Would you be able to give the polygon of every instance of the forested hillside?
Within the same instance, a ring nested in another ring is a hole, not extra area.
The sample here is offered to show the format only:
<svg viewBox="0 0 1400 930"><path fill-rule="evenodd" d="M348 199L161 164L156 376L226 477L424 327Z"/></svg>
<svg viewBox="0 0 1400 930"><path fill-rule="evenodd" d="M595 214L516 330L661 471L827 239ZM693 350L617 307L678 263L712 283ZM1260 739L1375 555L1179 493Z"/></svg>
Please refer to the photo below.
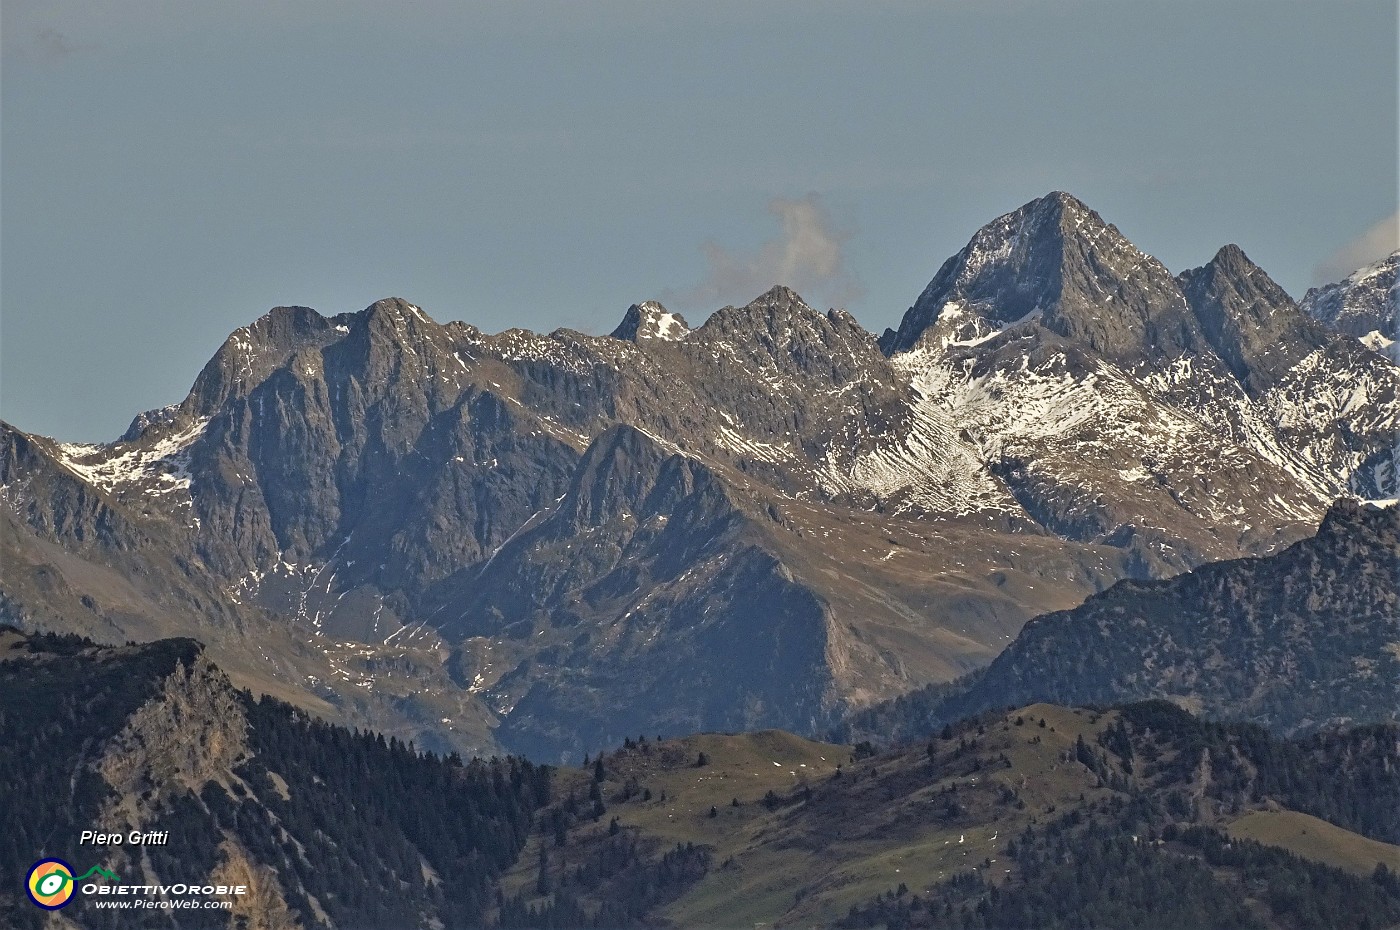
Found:
<svg viewBox="0 0 1400 930"><path fill-rule="evenodd" d="M176 640L112 649L68 637L24 637L7 630L0 641L0 873L23 876L35 860L53 855L86 868L92 859L131 882L206 882L237 875L255 891L233 905L234 927L341 927L476 926L494 903L493 880L515 861L539 806L550 801L550 769L515 758L472 760L426 754L398 741L328 725L278 701L234 691L192 640ZM81 897L62 913L85 927L171 926L169 913L88 909ZM80 831L94 828L124 833L134 828L168 831L167 845L97 847L78 845ZM46 916L15 887L0 892L7 927L39 928ZM185 911L179 926L230 927L229 912Z"/></svg>

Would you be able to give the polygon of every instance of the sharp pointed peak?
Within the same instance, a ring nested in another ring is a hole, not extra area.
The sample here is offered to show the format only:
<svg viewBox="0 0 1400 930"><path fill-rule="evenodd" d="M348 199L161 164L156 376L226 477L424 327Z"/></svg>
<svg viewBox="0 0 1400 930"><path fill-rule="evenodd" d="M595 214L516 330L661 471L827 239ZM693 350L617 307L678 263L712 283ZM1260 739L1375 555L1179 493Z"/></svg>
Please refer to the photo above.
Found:
<svg viewBox="0 0 1400 930"><path fill-rule="evenodd" d="M1028 202L983 226L978 235L986 233L994 236L1019 233L1036 235L1041 231L1057 230L1063 234L1068 234L1077 229L1082 229L1088 234L1109 226L1099 213L1071 193L1055 190Z"/></svg>
<svg viewBox="0 0 1400 930"><path fill-rule="evenodd" d="M631 305L619 326L610 334L612 338L635 342L646 340L677 341L684 338L690 331L689 323L680 314L669 311L659 302L649 300Z"/></svg>
<svg viewBox="0 0 1400 930"><path fill-rule="evenodd" d="M1011 250L1019 243L1028 246L1034 242L1062 244L1078 239L1084 248L1130 249L1134 254L1139 252L1118 230L1097 212L1073 195L1062 191L1053 191L983 225L973 236L963 251L952 259L955 264L959 258L976 270L985 258ZM1106 239L1102 238L1107 231L1111 235Z"/></svg>
<svg viewBox="0 0 1400 930"><path fill-rule="evenodd" d="M1230 281L1229 287L1238 291L1265 294L1271 301L1292 303L1291 299L1264 269L1251 260L1240 246L1230 243L1221 247L1206 265L1182 272L1177 278L1189 297L1203 287L1215 287L1220 282Z"/></svg>
<svg viewBox="0 0 1400 930"><path fill-rule="evenodd" d="M1236 269L1250 272L1258 267L1247 255L1241 247L1233 243L1228 243L1220 248L1212 258L1209 264L1217 268L1226 269Z"/></svg>
<svg viewBox="0 0 1400 930"><path fill-rule="evenodd" d="M812 309L801 297L797 292L784 285L775 285L768 290L750 302L747 306L752 307L791 307L795 306L807 309Z"/></svg>
<svg viewBox="0 0 1400 930"><path fill-rule="evenodd" d="M1053 190L1045 195L1027 203L1020 209L1031 211L1041 211L1052 209L1080 214L1098 214L1073 194L1059 190Z"/></svg>
<svg viewBox="0 0 1400 930"><path fill-rule="evenodd" d="M881 342L886 352L911 350L947 311L968 315L969 326L959 325L959 339L983 337L988 324L994 329L1032 318L1060 336L1081 341L1112 358L1136 357L1149 342L1148 319L1157 308L1176 314L1177 286L1168 269L1139 249L1095 211L1066 191L1053 191L981 226L961 251L946 261L904 318L896 335Z"/></svg>

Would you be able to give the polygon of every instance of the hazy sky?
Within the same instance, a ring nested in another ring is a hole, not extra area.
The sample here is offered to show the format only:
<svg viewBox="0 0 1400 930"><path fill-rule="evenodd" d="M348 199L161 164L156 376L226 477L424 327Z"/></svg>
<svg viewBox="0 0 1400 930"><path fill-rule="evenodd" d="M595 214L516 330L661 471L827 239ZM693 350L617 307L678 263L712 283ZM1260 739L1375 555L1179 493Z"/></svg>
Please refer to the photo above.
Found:
<svg viewBox="0 0 1400 930"><path fill-rule="evenodd" d="M939 2L359 2L3 0L0 146L0 416L22 428L73 440L111 440L138 411L178 401L227 334L278 304L306 304L329 314L360 309L384 295L410 298L438 320L464 319L492 332L514 325L610 332L631 302L658 297L696 323L723 303L743 303L778 281L796 287L813 305L845 304L872 331L894 324L938 268L983 223L1055 188L1072 191L1175 271L1205 263L1224 242L1237 242L1296 297L1322 276L1394 247L1397 188L1397 13L1394 1L950 0Z"/></svg>

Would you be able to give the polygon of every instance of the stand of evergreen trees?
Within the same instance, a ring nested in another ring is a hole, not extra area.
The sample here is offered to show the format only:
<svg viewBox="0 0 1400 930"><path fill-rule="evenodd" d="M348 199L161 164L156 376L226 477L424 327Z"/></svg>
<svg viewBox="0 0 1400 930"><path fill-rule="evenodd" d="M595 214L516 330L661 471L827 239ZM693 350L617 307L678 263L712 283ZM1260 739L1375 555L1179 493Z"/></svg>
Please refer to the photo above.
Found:
<svg viewBox="0 0 1400 930"><path fill-rule="evenodd" d="M1382 842L1400 844L1400 727L1393 724L1376 724L1320 733L1296 740L1283 739L1254 724L1223 724L1197 718L1166 700L1130 704L1119 709L1119 721L1101 741L1120 758L1132 759L1133 745L1137 743L1136 765L1158 787L1189 782L1202 759L1208 757L1212 780L1205 791L1225 807L1241 808L1271 799L1290 809L1308 813Z"/></svg>
<svg viewBox="0 0 1400 930"><path fill-rule="evenodd" d="M1400 922L1400 883L1384 869L1369 879L1298 858L1288 852L1249 841L1235 840L1208 828L1168 829L1159 837L1133 833L1129 818L1112 824L1073 817L1022 835L1009 853L1015 868L1006 878L975 871L963 873L923 896L901 887L849 912L839 925L847 930L882 926L890 930L1028 928L1063 930L1102 927L1118 930L1261 930L1282 926L1297 930L1378 930Z"/></svg>
<svg viewBox="0 0 1400 930"><path fill-rule="evenodd" d="M92 847L77 847L78 834L97 823L113 792L91 766L104 743L122 729L128 717L160 691L161 682L181 664L192 663L201 649L193 640L171 639L114 654L76 635L31 634L17 656L0 664L0 875L6 876L6 886L0 889L0 912L7 927L36 930L44 923L45 912L29 903L20 882L34 862L43 858L58 857L83 870L92 863L74 861L92 853Z"/></svg>
<svg viewBox="0 0 1400 930"><path fill-rule="evenodd" d="M416 926L436 918L449 927L480 926L494 901L490 889L495 879L515 861L530 832L535 810L550 801L550 769L516 758L463 761L421 753L393 738L349 731L312 718L277 700L247 701L253 759L239 772L256 792L260 804L252 805L210 786L204 799L222 827L233 829L260 861L276 864L304 921L314 912L304 895L314 896L336 926ZM285 782L288 798L284 799L273 781L273 772ZM288 888L292 875L305 894Z"/></svg>
<svg viewBox="0 0 1400 930"><path fill-rule="evenodd" d="M692 843L678 844L658 859L651 859L646 844L631 831L619 830L588 846L588 861L547 880L551 866L547 852L540 858L541 880L535 892L551 895L546 901L533 904L522 894L502 902L497 925L503 930L580 930L585 927L606 930L644 926L649 912L674 900L707 874L710 864L710 851ZM585 898L598 902L592 909L583 902Z"/></svg>

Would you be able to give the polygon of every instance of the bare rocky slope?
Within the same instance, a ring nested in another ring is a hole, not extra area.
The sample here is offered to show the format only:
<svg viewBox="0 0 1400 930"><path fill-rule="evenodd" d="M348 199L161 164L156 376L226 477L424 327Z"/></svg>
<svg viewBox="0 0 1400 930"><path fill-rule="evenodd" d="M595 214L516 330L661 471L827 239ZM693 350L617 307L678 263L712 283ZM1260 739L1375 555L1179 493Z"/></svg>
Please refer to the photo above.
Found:
<svg viewBox="0 0 1400 930"><path fill-rule="evenodd" d="M809 733L842 712L986 665L1033 615L1071 607L1123 577L1166 577L1210 560L1267 553L1310 534L1338 496L1392 497L1400 367L1309 318L1233 246L1203 268L1175 277L1072 196L1054 193L991 223L944 265L896 330L877 340L844 311L818 312L782 286L693 327L652 301L633 306L612 336L513 330L491 336L463 323L440 324L399 298L331 318L301 307L278 308L229 336L180 404L137 417L121 441L74 446L0 427L0 610L11 622L117 640L183 634L199 637L235 679L348 723L368 724L445 749L491 750L500 745L566 760L632 732L781 726Z"/></svg>

